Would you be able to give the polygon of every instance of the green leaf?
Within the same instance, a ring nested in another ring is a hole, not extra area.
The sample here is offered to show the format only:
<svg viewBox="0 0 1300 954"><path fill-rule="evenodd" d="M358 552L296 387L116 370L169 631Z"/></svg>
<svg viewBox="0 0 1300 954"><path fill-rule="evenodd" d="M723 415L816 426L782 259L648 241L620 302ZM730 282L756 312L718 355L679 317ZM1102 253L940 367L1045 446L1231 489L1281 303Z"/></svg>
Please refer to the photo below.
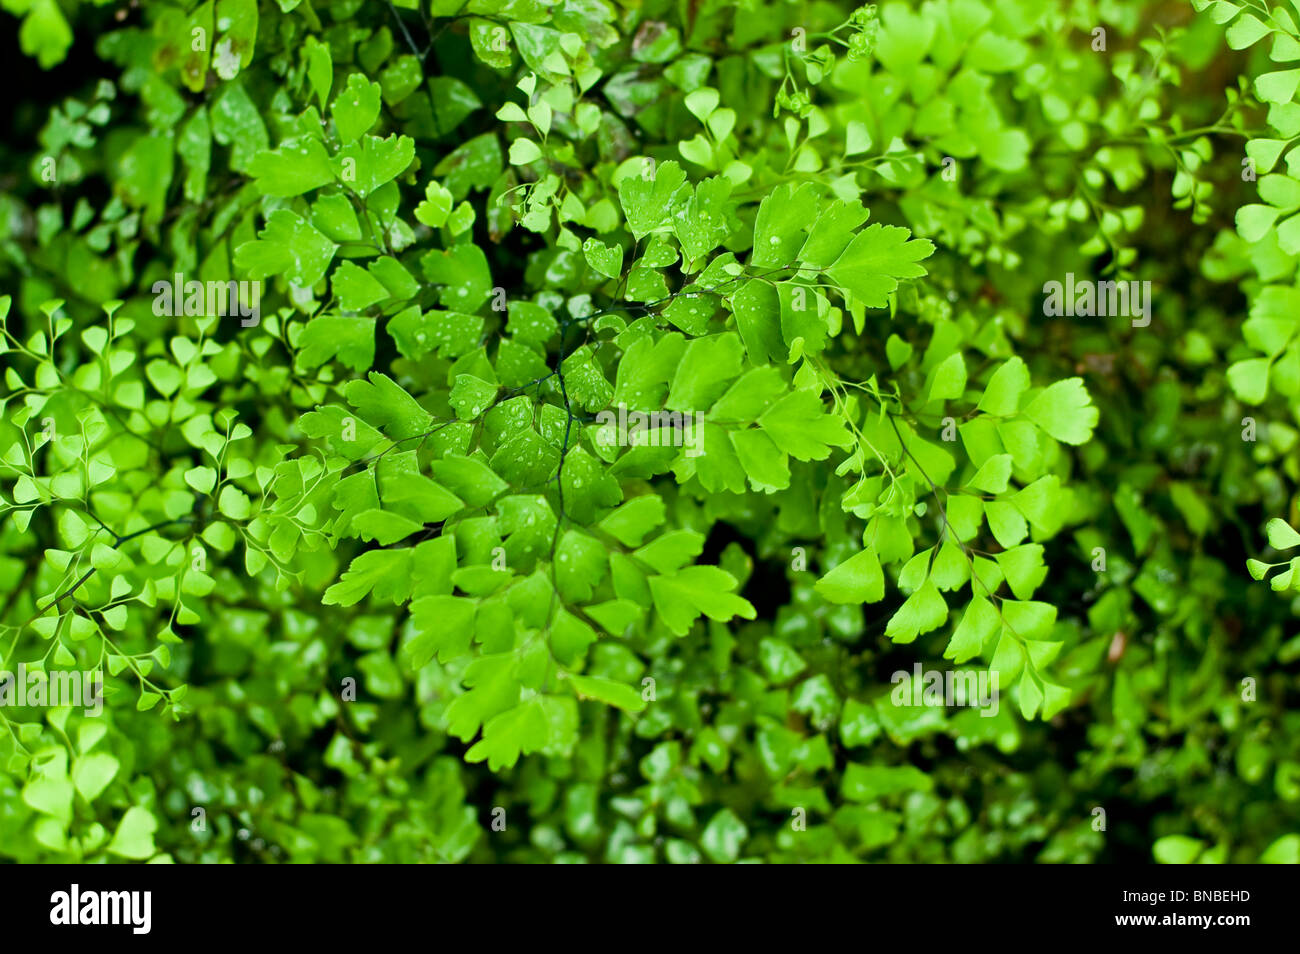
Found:
<svg viewBox="0 0 1300 954"><path fill-rule="evenodd" d="M1047 577L1047 567L1043 565L1043 546L1036 544L1026 544L1009 549L996 555L997 563L1001 568L1012 591L1019 600L1028 600Z"/></svg>
<svg viewBox="0 0 1300 954"><path fill-rule="evenodd" d="M340 580L327 589L321 601L327 605L352 606L373 591L374 598L380 601L387 600L398 604L410 595L410 581L404 576L410 572L411 550L372 550L355 558Z"/></svg>
<svg viewBox="0 0 1300 954"><path fill-rule="evenodd" d="M1029 371L1021 358L1013 356L1001 365L991 377L978 404L977 409L993 416L1008 417L1018 412L1020 396L1028 389L1030 383Z"/></svg>
<svg viewBox="0 0 1300 954"><path fill-rule="evenodd" d="M955 352L935 367L930 377L927 400L961 399L966 387L967 375L964 359L960 352Z"/></svg>
<svg viewBox="0 0 1300 954"><path fill-rule="evenodd" d="M811 183L798 184L791 182L776 187L760 204L754 226L753 249L750 267L785 267L793 264L805 240L804 230L809 223L808 208L816 202L817 190Z"/></svg>
<svg viewBox="0 0 1300 954"><path fill-rule="evenodd" d="M199 493L208 494L214 489L217 479L217 472L212 467L200 466L186 471L184 477L185 481Z"/></svg>
<svg viewBox="0 0 1300 954"><path fill-rule="evenodd" d="M623 178L618 187L620 201L625 214L628 228L637 239L669 227L677 204L683 201L687 190L685 173L675 161L660 163L651 173L651 166L645 166L647 175L632 174Z"/></svg>
<svg viewBox="0 0 1300 954"><path fill-rule="evenodd" d="M447 401L455 410L458 417L463 420L474 420L490 407L498 390L496 386L469 374L457 375Z"/></svg>
<svg viewBox="0 0 1300 954"><path fill-rule="evenodd" d="M1279 71L1262 74L1255 79L1255 88L1257 96L1264 102L1275 103L1289 103L1294 98L1297 88L1300 83L1300 68L1291 70Z"/></svg>
<svg viewBox="0 0 1300 954"><path fill-rule="evenodd" d="M914 641L917 637L938 627L946 621L948 614L947 605L933 582L927 579L923 585L913 593L891 617L886 629L886 636L895 642L906 643Z"/></svg>
<svg viewBox="0 0 1300 954"><path fill-rule="evenodd" d="M25 55L36 56L42 69L48 69L63 61L73 41L72 30L55 0L32 0L31 4L8 8L15 13L26 11L23 22L18 34L21 50Z"/></svg>
<svg viewBox="0 0 1300 954"><path fill-rule="evenodd" d="M661 497L651 494L632 498L617 508L598 523L600 529L614 537L625 546L639 547L646 536L654 529L663 524L667 511Z"/></svg>
<svg viewBox="0 0 1300 954"><path fill-rule="evenodd" d="M304 55L306 60L308 80L322 110L324 110L333 81L333 65L329 44L320 42L315 36L308 36L304 48Z"/></svg>
<svg viewBox="0 0 1300 954"><path fill-rule="evenodd" d="M402 388L386 375L371 371L368 376L369 381L359 380L349 383L345 390L348 402L357 409L360 414L394 440L403 440L424 434L429 428L430 415Z"/></svg>
<svg viewBox="0 0 1300 954"><path fill-rule="evenodd" d="M157 851L154 842L154 834L159 824L151 812L138 806L131 806L124 814L107 849L112 854L135 860L142 860L152 857Z"/></svg>
<svg viewBox="0 0 1300 954"><path fill-rule="evenodd" d="M1279 215L1279 210L1271 205L1255 204L1248 204L1240 207L1236 213L1236 223L1238 231L1242 238L1249 242L1256 242L1260 240L1272 230Z"/></svg>
<svg viewBox="0 0 1300 954"><path fill-rule="evenodd" d="M381 104L381 88L379 84L369 81L362 73L351 73L344 88L335 99L331 112L342 144L352 143L371 129L378 118Z"/></svg>
<svg viewBox="0 0 1300 954"><path fill-rule="evenodd" d="M526 165L542 158L542 151L535 142L526 138L518 138L511 144L508 155L511 165Z"/></svg>
<svg viewBox="0 0 1300 954"><path fill-rule="evenodd" d="M247 519L250 515L252 510L251 502L248 496L232 484L227 484L222 488L218 501L218 506L221 513L233 520L239 521Z"/></svg>
<svg viewBox="0 0 1300 954"><path fill-rule="evenodd" d="M1226 376L1228 383L1237 397L1248 404L1257 405L1264 401L1268 393L1268 385L1271 362L1268 358L1251 358L1236 362L1228 367Z"/></svg>
<svg viewBox="0 0 1300 954"><path fill-rule="evenodd" d="M298 215L286 209L277 209L268 217L266 226L256 240L244 243L236 249L234 257L235 264L246 271L250 278L259 279L282 274L291 282L300 287L312 287L322 279L336 249L336 245Z"/></svg>
<svg viewBox="0 0 1300 954"><path fill-rule="evenodd" d="M916 263L932 254L935 246L928 240L910 238L910 232L904 228L875 224L858 233L840 256L827 270L828 276L837 284L848 291L864 306L876 308L887 306L889 295L897 289L899 280L923 277L926 273L924 267Z"/></svg>
<svg viewBox="0 0 1300 954"><path fill-rule="evenodd" d="M1270 29L1256 17L1252 14L1246 13L1236 19L1227 29L1226 33L1228 46L1232 49L1237 50L1247 48L1269 33Z"/></svg>
<svg viewBox="0 0 1300 954"><path fill-rule="evenodd" d="M416 219L422 223L432 228L438 228L445 224L452 208L453 202L452 194L440 184L431 180L426 186L424 200L419 203L414 212Z"/></svg>
<svg viewBox="0 0 1300 954"><path fill-rule="evenodd" d="M332 315L321 315L308 322L299 336L297 344L300 348L299 359L306 367L316 367L333 358L356 371L368 370L373 363L375 350L375 322L370 318Z"/></svg>
<svg viewBox="0 0 1300 954"><path fill-rule="evenodd" d="M331 278L331 287L334 296L345 311L360 311L389 297L389 291L373 274L348 261L342 263L334 272Z"/></svg>
<svg viewBox="0 0 1300 954"><path fill-rule="evenodd" d="M728 204L732 187L730 181L723 177L712 177L699 182L685 202L685 208L673 218L673 231L682 247L684 257L691 263L713 250L726 239L729 229Z"/></svg>
<svg viewBox="0 0 1300 954"><path fill-rule="evenodd" d="M1030 601L1006 600L1001 603L1002 616L1008 628L1021 640L1044 640L1049 638L1056 620L1057 608L1049 603Z"/></svg>
<svg viewBox="0 0 1300 954"><path fill-rule="evenodd" d="M748 601L731 593L737 583L732 575L714 566L689 566L673 574L650 577L649 584L656 610L670 630L678 635L685 635L690 629L693 622L702 614L712 619L724 622L738 616L745 619L755 619L756 611Z"/></svg>
<svg viewBox="0 0 1300 954"><path fill-rule="evenodd" d="M1286 834L1274 840L1260 856L1259 862L1263 864L1300 864L1300 835L1294 834ZM1166 854L1178 854L1177 849L1172 852L1166 849Z"/></svg>
<svg viewBox="0 0 1300 954"><path fill-rule="evenodd" d="M443 305L465 312L472 312L491 296L493 285L485 253L477 246L470 243L460 243L446 250L429 252L421 260L421 268L430 281L447 287L441 290L440 296Z"/></svg>
<svg viewBox="0 0 1300 954"><path fill-rule="evenodd" d="M1205 847L1205 843L1197 839L1182 835L1168 835L1156 840L1152 849L1155 860L1161 864L1187 864L1193 862Z"/></svg>
<svg viewBox="0 0 1300 954"><path fill-rule="evenodd" d="M1000 494L1006 491L1012 467L1012 457L1008 454L996 454L988 459L979 469L966 486L992 494Z"/></svg>
<svg viewBox="0 0 1300 954"><path fill-rule="evenodd" d="M982 596L975 596L968 605L945 650L944 657L958 664L964 663L980 655L984 647L998 630L1001 621L996 609L990 601Z"/></svg>
<svg viewBox="0 0 1300 954"><path fill-rule="evenodd" d="M700 837L700 847L712 862L721 864L735 862L739 856L740 850L749 836L748 829L732 810L724 808L713 815L703 830Z"/></svg>
<svg viewBox="0 0 1300 954"><path fill-rule="evenodd" d="M1266 532L1270 546L1278 550L1288 549L1300 545L1300 534L1285 521L1275 517L1267 523Z"/></svg>
<svg viewBox="0 0 1300 954"><path fill-rule="evenodd" d="M74 765L73 780L77 790L87 802L93 802L107 787L117 775L120 766L118 761L113 755L102 752L93 752L79 757Z"/></svg>
<svg viewBox="0 0 1300 954"><path fill-rule="evenodd" d="M44 776L31 779L24 787L22 793L23 802L35 810L58 819L66 825L71 819L74 794L74 785L64 776Z"/></svg>
<svg viewBox="0 0 1300 954"><path fill-rule="evenodd" d="M336 177L359 196L365 198L402 173L410 166L415 156L414 140L406 136L391 135L383 139L370 135L366 135L344 147L333 161Z"/></svg>
<svg viewBox="0 0 1300 954"><path fill-rule="evenodd" d="M332 183L335 179L334 171L324 147L318 140L306 137L284 142L276 151L260 151L250 164L249 171L256 179L258 190L264 195L283 197L296 196Z"/></svg>
<svg viewBox="0 0 1300 954"><path fill-rule="evenodd" d="M432 462L431 467L434 477L443 485L472 508L483 507L508 489L509 485L480 460L455 454L449 454L442 459Z"/></svg>
<svg viewBox="0 0 1300 954"><path fill-rule="evenodd" d="M778 448L799 460L824 460L830 455L830 446L845 447L851 445L852 439L841 418L825 411L818 393L811 389L793 391L770 406L758 419L759 425Z"/></svg>
<svg viewBox="0 0 1300 954"><path fill-rule="evenodd" d="M641 712L645 707L645 702L635 688L608 678L596 676L569 675L569 680L580 697L594 699L628 712Z"/></svg>
<svg viewBox="0 0 1300 954"><path fill-rule="evenodd" d="M846 767L841 787L843 797L853 802L871 802L880 798L910 792L931 792L934 786L931 778L915 767L908 765L901 766L863 765L852 763Z"/></svg>
<svg viewBox="0 0 1300 954"><path fill-rule="evenodd" d="M802 672L807 669L807 663L793 648L783 641L769 638L759 641L759 659L770 682L775 683L788 682Z"/></svg>
<svg viewBox="0 0 1300 954"><path fill-rule="evenodd" d="M734 332L691 340L688 344L673 379L666 405L671 408L687 411L700 410L711 407L727 388L727 384L740 373L743 356L742 344Z"/></svg>
<svg viewBox="0 0 1300 954"><path fill-rule="evenodd" d="M494 771L515 764L521 754L536 752L548 744L555 732L556 722L565 719L560 700L545 696L536 696L493 717L484 724L482 738L470 748L465 757L468 762L487 761L490 769Z"/></svg>
<svg viewBox="0 0 1300 954"><path fill-rule="evenodd" d="M436 656L439 662L445 663L469 653L475 610L475 601L448 595L429 595L413 601L410 608L413 625L417 635L402 646L403 659L411 671L419 670Z"/></svg>
<svg viewBox="0 0 1300 954"><path fill-rule="evenodd" d="M877 602L884 597L884 577L878 558L872 549L864 549L837 566L816 582L815 589L826 599L835 603L850 603Z"/></svg>
<svg viewBox="0 0 1300 954"><path fill-rule="evenodd" d="M1084 444L1090 439L1099 417L1099 411L1091 405L1091 400L1081 378L1075 377L1056 382L1038 394L1025 409L1024 413L1027 418L1056 440L1075 445Z"/></svg>
<svg viewBox="0 0 1300 954"><path fill-rule="evenodd" d="M585 259L592 269L608 278L616 279L620 277L622 272L623 250L618 246L610 247L595 238L587 238L583 244L583 251Z"/></svg>

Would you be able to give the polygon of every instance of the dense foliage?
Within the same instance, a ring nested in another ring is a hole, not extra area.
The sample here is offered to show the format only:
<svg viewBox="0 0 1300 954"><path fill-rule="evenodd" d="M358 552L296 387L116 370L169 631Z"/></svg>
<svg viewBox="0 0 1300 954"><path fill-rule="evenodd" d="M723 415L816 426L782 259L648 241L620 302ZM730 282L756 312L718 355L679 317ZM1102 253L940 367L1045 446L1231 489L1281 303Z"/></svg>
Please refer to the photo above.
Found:
<svg viewBox="0 0 1300 954"><path fill-rule="evenodd" d="M5 321L0 431L0 670L106 672L103 707L0 705L0 856L23 861L1300 861L1299 562L1300 312L1300 32L1294 7L1264 0L892 0L879 6L775 0L393 0L0 0L22 81L0 153L0 315ZM956 671L999 688L994 706L932 704L924 674ZM241 308L213 307L232 280Z"/></svg>

